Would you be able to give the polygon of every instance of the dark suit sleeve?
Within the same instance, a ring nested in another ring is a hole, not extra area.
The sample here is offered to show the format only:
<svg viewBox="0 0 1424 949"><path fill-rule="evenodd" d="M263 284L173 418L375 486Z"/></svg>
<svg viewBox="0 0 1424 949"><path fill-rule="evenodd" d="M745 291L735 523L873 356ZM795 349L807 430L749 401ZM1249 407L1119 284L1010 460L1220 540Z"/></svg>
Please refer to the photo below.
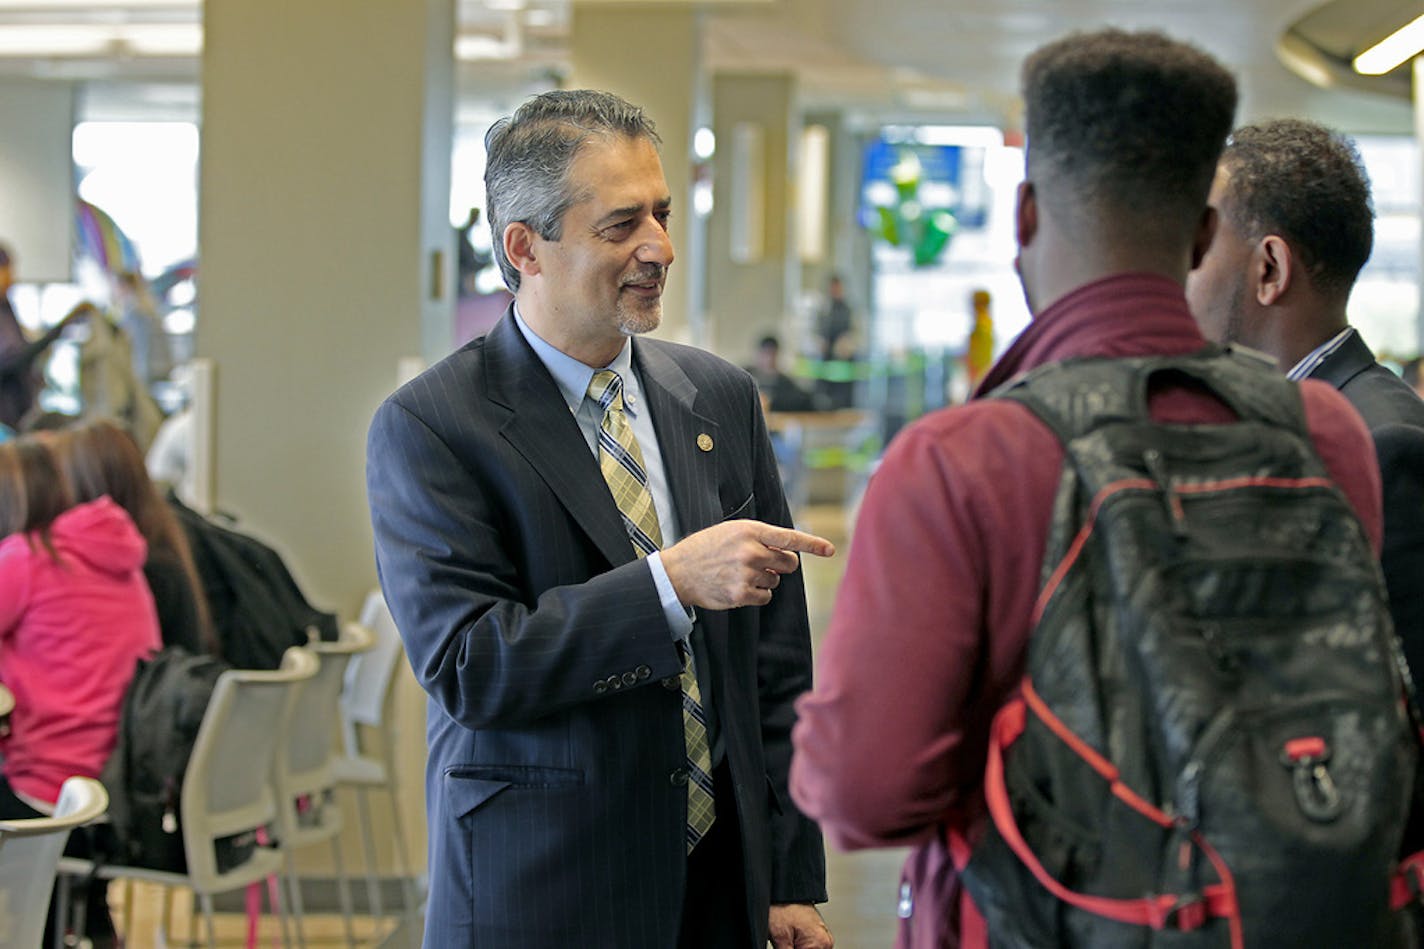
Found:
<svg viewBox="0 0 1424 949"><path fill-rule="evenodd" d="M1394 424L1377 429L1373 434L1382 478L1384 525L1384 541L1381 561L1390 598L1392 617L1417 687L1424 673L1424 430L1410 425Z"/></svg>
<svg viewBox="0 0 1424 949"><path fill-rule="evenodd" d="M636 560L581 582L574 582L574 541L566 514L553 499L516 510L513 506L532 496L516 482L533 474L498 470L493 442L485 442L475 459L456 456L436 431L403 404L389 400L377 411L368 437L367 478L379 576L418 680L449 718L468 729L518 727L578 703L603 699L602 680L632 672L640 687L678 673L677 655L648 565ZM539 556L544 574L568 574L570 582L535 591L527 581L529 558Z"/></svg>
<svg viewBox="0 0 1424 949"><path fill-rule="evenodd" d="M773 903L824 902L826 898L824 845L819 826L804 816L792 801L788 788L791 753L791 730L795 720L794 700L812 686L812 662L803 570L784 576L770 604L762 608L757 655L763 743L768 777L776 797L778 811L772 813L772 862L771 899ZM761 409L753 396L750 412L755 459L755 491L760 519L785 527L793 525Z"/></svg>

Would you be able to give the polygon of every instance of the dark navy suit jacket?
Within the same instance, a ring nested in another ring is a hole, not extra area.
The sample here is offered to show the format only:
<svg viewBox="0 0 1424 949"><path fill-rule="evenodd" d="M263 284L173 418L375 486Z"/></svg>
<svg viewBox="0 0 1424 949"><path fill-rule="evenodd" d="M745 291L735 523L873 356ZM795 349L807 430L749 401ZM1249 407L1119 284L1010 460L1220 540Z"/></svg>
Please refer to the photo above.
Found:
<svg viewBox="0 0 1424 949"><path fill-rule="evenodd" d="M1379 363L1358 333L1352 333L1341 346L1310 373L1310 377L1331 383L1346 397L1363 418L1374 441L1382 480L1384 533L1382 564L1394 622L1417 687L1424 676L1424 403L1408 384Z"/></svg>
<svg viewBox="0 0 1424 949"><path fill-rule="evenodd" d="M641 949L676 945L686 867L684 832L686 790L676 777L685 765L676 652L647 562L636 559L597 464L552 378L507 314L495 328L398 390L377 410L368 439L367 477L380 579L419 681L429 694L427 791L430 890L425 939L427 949ZM794 697L810 687L811 657L800 571L785 577L768 607L699 612L693 634L700 679L711 687L739 818L746 890L748 922L764 947L769 903L824 901L824 857L818 827L797 812L786 791ZM701 350L638 337L632 345L681 527L686 534L728 518L750 517L789 526L790 519L753 383L748 374Z"/></svg>

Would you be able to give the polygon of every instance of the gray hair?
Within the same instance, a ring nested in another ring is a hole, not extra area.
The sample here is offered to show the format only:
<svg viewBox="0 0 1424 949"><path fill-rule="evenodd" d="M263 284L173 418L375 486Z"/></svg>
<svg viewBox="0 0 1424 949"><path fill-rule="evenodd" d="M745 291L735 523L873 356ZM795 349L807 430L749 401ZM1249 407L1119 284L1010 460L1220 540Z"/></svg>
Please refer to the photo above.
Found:
<svg viewBox="0 0 1424 949"><path fill-rule="evenodd" d="M660 141L653 124L642 109L613 94L591 90L550 91L526 101L513 115L497 121L486 134L486 167L487 217L491 231L494 256L508 289L518 291L521 277L503 249L503 232L510 223L524 223L545 240L560 240L563 214L583 196L570 190L567 174L580 148L593 136L647 139L657 146Z"/></svg>

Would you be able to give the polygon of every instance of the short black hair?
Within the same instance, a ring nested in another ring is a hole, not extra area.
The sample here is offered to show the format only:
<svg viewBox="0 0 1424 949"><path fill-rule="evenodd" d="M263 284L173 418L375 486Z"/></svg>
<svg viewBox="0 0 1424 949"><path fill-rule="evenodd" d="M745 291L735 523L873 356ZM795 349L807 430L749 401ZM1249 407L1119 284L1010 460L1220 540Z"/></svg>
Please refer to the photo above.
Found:
<svg viewBox="0 0 1424 949"><path fill-rule="evenodd" d="M1038 199L1066 221L1094 222L1185 239L1204 209L1215 167L1233 123L1237 99L1236 81L1220 63L1199 49L1155 32L1106 31L1073 34L1038 49L1024 63L1022 75L1029 178L1039 185Z"/></svg>
<svg viewBox="0 0 1424 949"><path fill-rule="evenodd" d="M1281 119L1243 127L1232 134L1221 163L1228 176L1222 208L1218 209L1250 241L1275 233L1284 239L1302 264L1307 275L1320 293L1346 297L1372 251L1374 213L1369 179L1353 140L1316 123L1297 119Z"/></svg>

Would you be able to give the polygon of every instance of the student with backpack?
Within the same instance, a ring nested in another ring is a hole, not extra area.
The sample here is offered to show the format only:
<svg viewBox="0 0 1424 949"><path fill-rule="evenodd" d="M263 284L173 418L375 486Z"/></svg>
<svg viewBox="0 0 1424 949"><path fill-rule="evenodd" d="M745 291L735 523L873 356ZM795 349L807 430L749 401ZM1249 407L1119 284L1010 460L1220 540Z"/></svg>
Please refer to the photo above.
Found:
<svg viewBox="0 0 1424 949"><path fill-rule="evenodd" d="M1205 198L1237 104L1234 79L1206 54L1160 35L1111 30L1061 39L1035 52L1024 66L1028 171L1017 196L1018 269L1035 319L990 371L973 402L926 416L895 439L866 492L813 691L797 703L791 796L840 848L913 845L898 891L901 948L1392 945L1396 931L1388 903L1414 761L1379 574L1380 485L1367 432L1342 398L1324 384L1290 384L1257 358L1209 350L1187 307L1182 284L1208 247L1216 222Z"/></svg>
<svg viewBox="0 0 1424 949"><path fill-rule="evenodd" d="M23 438L0 445L0 576L0 679L16 698L9 733L0 739L0 818L32 818L52 811L63 779L75 775L98 777L115 743L121 705L138 660L160 648L157 612L142 571L147 546L128 515L107 496L75 506L50 450L41 441ZM101 885L90 892L90 931L99 947L113 942Z"/></svg>

